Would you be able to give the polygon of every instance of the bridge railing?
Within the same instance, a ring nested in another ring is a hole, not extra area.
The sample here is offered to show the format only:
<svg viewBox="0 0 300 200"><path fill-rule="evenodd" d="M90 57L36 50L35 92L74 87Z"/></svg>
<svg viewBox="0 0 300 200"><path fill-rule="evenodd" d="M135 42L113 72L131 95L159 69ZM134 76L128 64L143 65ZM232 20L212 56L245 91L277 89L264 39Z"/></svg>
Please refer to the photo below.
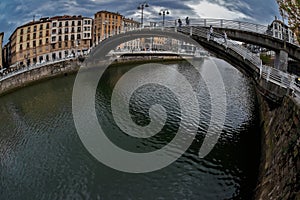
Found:
<svg viewBox="0 0 300 200"><path fill-rule="evenodd" d="M192 34L197 35L201 37L206 37L210 40L216 41L219 45L222 45L234 51L240 55L246 60L246 59L252 63L260 73L260 78L264 78L267 82L271 82L283 88L287 89L291 89L294 96L300 100L300 84L295 84L295 76L284 72L280 70L268 66L262 65L261 59L255 54L254 54L247 49L236 42L229 39L225 40L222 34L215 32L212 37L210 37L208 31L204 29L197 27L182 27L178 30L187 34Z"/></svg>
<svg viewBox="0 0 300 200"><path fill-rule="evenodd" d="M295 77L295 76L289 74L277 69L267 66L262 65L260 73L261 77L267 80L267 82L271 82L275 84L280 86L280 87L288 89L289 88L294 89L295 81L294 83Z"/></svg>
<svg viewBox="0 0 300 200"><path fill-rule="evenodd" d="M299 103L300 101L300 83L293 82L295 83L292 85L292 89L293 95L297 100L298 98Z"/></svg>
<svg viewBox="0 0 300 200"><path fill-rule="evenodd" d="M190 21L190 26L210 27L211 24L214 28L219 28L232 29L245 31L257 33L274 37L274 36L269 34L268 30L268 26L264 25L247 22L231 20L222 19L218 19L206 18L208 19L200 18L191 18ZM174 20L170 21L165 22L165 26L178 26L178 22ZM185 26L185 19L181 19L183 23L183 26ZM163 24L159 21L156 25L160 26ZM296 43L291 43L298 46L300 46Z"/></svg>
<svg viewBox="0 0 300 200"><path fill-rule="evenodd" d="M252 53L251 51L244 47L239 44L238 42L234 41L231 40L227 38L226 41L222 34L215 32L214 32L212 36L210 35L209 34L207 30L202 28L196 27L182 27L178 30L188 34L192 34L197 35L202 37L206 37L210 40L214 40L216 42L221 45L231 49L240 55L244 57L243 58L248 60L253 64L256 66L260 66L261 64L261 60L257 55Z"/></svg>

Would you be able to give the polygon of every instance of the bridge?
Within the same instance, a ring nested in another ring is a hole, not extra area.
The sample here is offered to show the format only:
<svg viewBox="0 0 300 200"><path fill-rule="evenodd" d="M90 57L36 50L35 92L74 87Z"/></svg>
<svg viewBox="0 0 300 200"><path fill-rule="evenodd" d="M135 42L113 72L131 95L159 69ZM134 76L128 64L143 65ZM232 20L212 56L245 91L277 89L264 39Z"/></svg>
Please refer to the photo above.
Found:
<svg viewBox="0 0 300 200"><path fill-rule="evenodd" d="M264 46L277 51L281 51L284 43L283 41L267 34L267 26L259 25L245 22L241 22L226 20L200 19L202 20L193 20L189 26L184 26L180 27L174 26L174 22L165 23L165 26L147 26L134 30L127 30L126 32L130 31L131 34L135 34L138 38L140 33L144 34L151 30L158 30L158 36L161 36L161 32L164 32L165 36L171 36L175 33L179 33L187 35L195 40L207 50L219 57L227 61L252 77L260 88L260 92L270 99L275 102L280 102L285 95L291 95L300 101L300 85L295 82L296 77L281 70L262 65L262 61L257 55L252 53L237 42L235 40L243 41ZM50 63L42 63L44 64L30 66L19 70L7 73L0 78L0 83L11 76L41 67ZM300 59L299 50L300 47L296 44L286 42L287 47L292 47L287 49L288 53L292 58ZM208 27L213 24L214 30L214 35L210 40L208 37ZM228 34L227 42L225 42L222 33L220 32L225 29ZM107 42L111 39L109 38L101 42ZM53 62L62 62L60 61L50 61ZM118 36L113 36L110 38L117 37Z"/></svg>

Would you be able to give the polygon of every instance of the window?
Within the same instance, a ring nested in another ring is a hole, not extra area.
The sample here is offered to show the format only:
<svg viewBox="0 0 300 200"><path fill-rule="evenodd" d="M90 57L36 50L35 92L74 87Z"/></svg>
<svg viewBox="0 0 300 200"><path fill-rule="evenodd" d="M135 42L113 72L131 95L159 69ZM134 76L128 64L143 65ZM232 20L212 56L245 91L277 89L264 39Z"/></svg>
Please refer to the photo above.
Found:
<svg viewBox="0 0 300 200"><path fill-rule="evenodd" d="M40 32L39 35L40 39L43 35L42 32Z"/></svg>
<svg viewBox="0 0 300 200"><path fill-rule="evenodd" d="M68 21L66 21L65 24L65 26L69 26Z"/></svg>
<svg viewBox="0 0 300 200"><path fill-rule="evenodd" d="M20 36L20 42L23 42L23 36Z"/></svg>
<svg viewBox="0 0 300 200"><path fill-rule="evenodd" d="M41 47L42 43L42 40L39 40L39 44Z"/></svg>
<svg viewBox="0 0 300 200"><path fill-rule="evenodd" d="M21 35L23 35L23 29L21 29L20 32Z"/></svg>
<svg viewBox="0 0 300 200"><path fill-rule="evenodd" d="M74 27L73 26L71 32L74 33L75 31Z"/></svg>
<svg viewBox="0 0 300 200"><path fill-rule="evenodd" d="M55 42L56 41L56 37L54 37L56 36L52 37L52 42Z"/></svg>
<svg viewBox="0 0 300 200"><path fill-rule="evenodd" d="M56 27L57 25L57 23L55 22L53 22L52 27Z"/></svg>
<svg viewBox="0 0 300 200"><path fill-rule="evenodd" d="M71 40L75 40L75 39L74 35L71 35Z"/></svg>
<svg viewBox="0 0 300 200"><path fill-rule="evenodd" d="M36 41L33 41L33 47L36 47Z"/></svg>
<svg viewBox="0 0 300 200"><path fill-rule="evenodd" d="M34 26L34 32L36 32L37 28L37 26Z"/></svg>
<svg viewBox="0 0 300 200"><path fill-rule="evenodd" d="M27 33L30 33L31 30L29 26L27 29Z"/></svg>
<svg viewBox="0 0 300 200"><path fill-rule="evenodd" d="M58 38L59 43L60 42L62 41L62 37L60 35Z"/></svg>
<svg viewBox="0 0 300 200"><path fill-rule="evenodd" d="M68 30L70 29L66 28L65 29L65 33L66 33L70 32Z"/></svg>
<svg viewBox="0 0 300 200"><path fill-rule="evenodd" d="M53 29L52 32L52 34L56 34L56 29Z"/></svg>
<svg viewBox="0 0 300 200"><path fill-rule="evenodd" d="M77 32L81 32L81 27L78 27L77 30Z"/></svg>
<svg viewBox="0 0 300 200"><path fill-rule="evenodd" d="M19 47L21 51L22 49L23 51L23 45L21 43Z"/></svg>
<svg viewBox="0 0 300 200"><path fill-rule="evenodd" d="M81 35L79 34L77 34L77 39L81 39Z"/></svg>
<svg viewBox="0 0 300 200"><path fill-rule="evenodd" d="M46 37L50 36L49 35L49 30L47 30L46 33Z"/></svg>
<svg viewBox="0 0 300 200"><path fill-rule="evenodd" d="M27 42L27 48L31 47L30 46L29 42Z"/></svg>
<svg viewBox="0 0 300 200"><path fill-rule="evenodd" d="M36 39L36 33L33 33L33 39Z"/></svg>
<svg viewBox="0 0 300 200"><path fill-rule="evenodd" d="M46 38L46 44L50 43L49 42L49 38Z"/></svg>
<svg viewBox="0 0 300 200"><path fill-rule="evenodd" d="M47 29L49 29L49 23L47 23L46 28Z"/></svg>
<svg viewBox="0 0 300 200"><path fill-rule="evenodd" d="M58 32L58 34L62 34L62 29L59 29Z"/></svg>
<svg viewBox="0 0 300 200"><path fill-rule="evenodd" d="M68 41L68 35L65 35L65 39L63 40Z"/></svg>
<svg viewBox="0 0 300 200"><path fill-rule="evenodd" d="M62 48L62 43L60 42L57 44L59 45L58 48Z"/></svg>
<svg viewBox="0 0 300 200"><path fill-rule="evenodd" d="M43 29L43 25L41 23L40 28L41 31Z"/></svg>
<svg viewBox="0 0 300 200"><path fill-rule="evenodd" d="M27 40L30 40L30 34L27 35Z"/></svg>
<svg viewBox="0 0 300 200"><path fill-rule="evenodd" d="M72 21L72 26L75 26L75 21Z"/></svg>
<svg viewBox="0 0 300 200"><path fill-rule="evenodd" d="M59 22L59 27L62 27L62 22Z"/></svg>
<svg viewBox="0 0 300 200"><path fill-rule="evenodd" d="M81 21L78 21L78 24L76 25L81 26Z"/></svg>

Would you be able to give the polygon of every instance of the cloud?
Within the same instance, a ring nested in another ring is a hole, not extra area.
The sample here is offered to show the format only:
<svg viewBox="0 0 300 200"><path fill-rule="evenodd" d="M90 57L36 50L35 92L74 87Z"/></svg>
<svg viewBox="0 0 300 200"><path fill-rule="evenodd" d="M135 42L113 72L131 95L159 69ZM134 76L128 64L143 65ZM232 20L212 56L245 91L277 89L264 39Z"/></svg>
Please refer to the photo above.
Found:
<svg viewBox="0 0 300 200"><path fill-rule="evenodd" d="M214 18L233 19L251 19L251 17L246 15L241 12L237 10L231 10L227 7L221 5L225 5L225 3L224 1L220 1L222 2L220 6L220 4L214 4L209 2L205 0L206 1L202 1L195 5L190 4L186 4L198 14L198 17L205 18Z"/></svg>
<svg viewBox="0 0 300 200"><path fill-rule="evenodd" d="M141 12L137 9L138 3L144 1L126 0L121 2L118 0L36 0L0 0L0 32L5 31L5 37L4 42L6 43L12 32L19 26L32 20L34 15L38 18L42 17L60 15L80 15L91 17L98 11L102 10L106 10L114 12L118 12L127 17L133 18L138 21L140 21ZM161 16L158 15L159 10L163 8L169 9L170 15L166 16L166 20L173 20L177 18L185 18L187 15L193 18L198 16L203 17L222 18L233 19L241 19L258 23L266 24L271 22L275 15L279 16L278 11L278 7L275 0L191 0L183 0L179 1L175 0L148 0L149 6L145 11L145 21L162 21Z"/></svg>

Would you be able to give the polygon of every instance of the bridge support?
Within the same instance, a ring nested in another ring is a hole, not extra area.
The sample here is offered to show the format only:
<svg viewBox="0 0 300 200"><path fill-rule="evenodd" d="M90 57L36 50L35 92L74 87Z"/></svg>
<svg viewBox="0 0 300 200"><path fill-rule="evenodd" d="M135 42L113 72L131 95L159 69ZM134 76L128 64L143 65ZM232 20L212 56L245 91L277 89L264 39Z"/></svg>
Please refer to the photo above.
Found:
<svg viewBox="0 0 300 200"><path fill-rule="evenodd" d="M278 52L276 52L275 61L274 66L275 64L275 68L280 70L284 72L287 72L288 64L288 54L285 50L281 50Z"/></svg>

